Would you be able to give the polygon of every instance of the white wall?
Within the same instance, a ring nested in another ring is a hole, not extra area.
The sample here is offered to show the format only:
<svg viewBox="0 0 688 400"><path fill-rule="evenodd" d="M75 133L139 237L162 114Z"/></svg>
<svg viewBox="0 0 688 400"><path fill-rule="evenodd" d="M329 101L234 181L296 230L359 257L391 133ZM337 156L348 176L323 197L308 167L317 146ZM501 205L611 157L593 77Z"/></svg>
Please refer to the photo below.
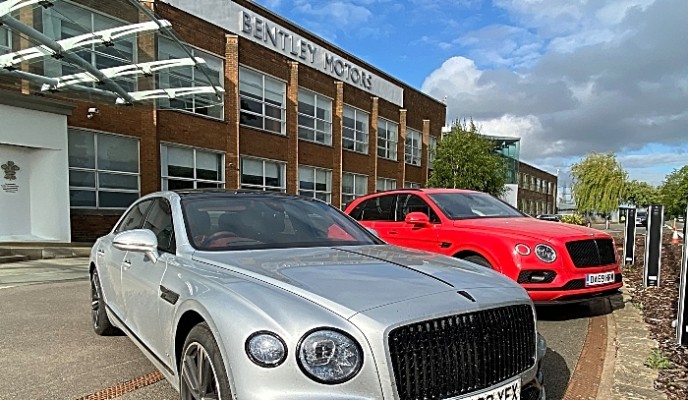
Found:
<svg viewBox="0 0 688 400"><path fill-rule="evenodd" d="M67 116L10 106L0 104L0 165L13 161L21 168L17 173L17 180L11 181L4 178L4 171L0 170L0 184L17 183L18 191L12 194L0 188L0 242L15 241L51 241L70 242L70 235L67 138Z"/></svg>
<svg viewBox="0 0 688 400"><path fill-rule="evenodd" d="M514 184L505 184L505 193L499 198L514 207L518 209L518 185Z"/></svg>

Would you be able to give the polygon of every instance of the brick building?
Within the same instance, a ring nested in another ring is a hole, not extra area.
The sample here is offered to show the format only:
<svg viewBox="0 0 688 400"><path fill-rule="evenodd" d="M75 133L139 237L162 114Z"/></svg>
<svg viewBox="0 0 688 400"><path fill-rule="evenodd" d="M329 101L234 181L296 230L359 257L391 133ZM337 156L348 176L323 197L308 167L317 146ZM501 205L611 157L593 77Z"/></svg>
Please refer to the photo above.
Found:
<svg viewBox="0 0 688 400"><path fill-rule="evenodd" d="M135 101L131 107L118 105L104 94L102 85L92 84L90 90L33 93L57 83L57 77L73 74L73 65L55 56L16 65L16 69L0 74L0 117L25 109L28 121L49 114L58 116L50 128L22 124L26 134L10 134L0 129L0 165L10 160L23 168L15 177L16 192L0 191L0 217L33 222L0 227L0 241L35 240L90 241L108 231L128 204L141 195L161 189L216 187L274 190L320 198L340 207L357 196L378 190L425 185L428 178L430 147L439 140L445 120L445 105L379 70L251 1L156 0L139 2L171 25L173 33L164 30L91 45L80 56L99 68L192 57L201 57L204 65L182 66L141 75L119 77L107 87L124 88L127 93L115 90L122 100L145 98L157 89L155 101ZM64 0L49 6L17 11L12 18L56 40L120 24L133 24L148 20L147 14L127 1ZM51 194L60 200L52 205L53 214L68 217L55 229L50 220L36 214L47 193L36 184L35 168L50 150L57 158L50 166ZM0 57L32 47L15 24L0 25ZM187 94L158 91L177 84L195 89ZM61 138L51 147L43 149L41 143L46 134Z"/></svg>
<svg viewBox="0 0 688 400"><path fill-rule="evenodd" d="M533 216L540 214L552 214L557 213L556 201L557 197L557 176L520 161L519 161L518 184L518 209Z"/></svg>

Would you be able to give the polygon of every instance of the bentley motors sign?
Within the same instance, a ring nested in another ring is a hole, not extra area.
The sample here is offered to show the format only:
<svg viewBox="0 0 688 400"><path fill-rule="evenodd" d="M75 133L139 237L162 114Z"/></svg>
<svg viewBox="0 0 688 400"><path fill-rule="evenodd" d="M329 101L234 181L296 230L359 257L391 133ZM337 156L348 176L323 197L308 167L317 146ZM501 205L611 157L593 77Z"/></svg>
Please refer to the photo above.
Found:
<svg viewBox="0 0 688 400"><path fill-rule="evenodd" d="M286 56L300 63L325 73L335 78L357 87L403 108L403 88L396 85L374 74L362 67L342 58L311 41L233 2L226 0L167 0L170 4L217 25L227 30Z"/></svg>

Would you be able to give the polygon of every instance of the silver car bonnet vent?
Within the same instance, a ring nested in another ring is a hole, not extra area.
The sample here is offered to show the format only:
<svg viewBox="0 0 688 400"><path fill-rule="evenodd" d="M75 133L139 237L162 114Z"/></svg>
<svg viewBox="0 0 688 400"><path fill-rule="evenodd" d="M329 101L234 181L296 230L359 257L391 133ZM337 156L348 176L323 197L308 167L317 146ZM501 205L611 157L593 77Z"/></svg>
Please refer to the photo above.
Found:
<svg viewBox="0 0 688 400"><path fill-rule="evenodd" d="M457 293L467 299L472 302L476 302L475 298L466 291L464 290L459 290L461 291L457 291Z"/></svg>

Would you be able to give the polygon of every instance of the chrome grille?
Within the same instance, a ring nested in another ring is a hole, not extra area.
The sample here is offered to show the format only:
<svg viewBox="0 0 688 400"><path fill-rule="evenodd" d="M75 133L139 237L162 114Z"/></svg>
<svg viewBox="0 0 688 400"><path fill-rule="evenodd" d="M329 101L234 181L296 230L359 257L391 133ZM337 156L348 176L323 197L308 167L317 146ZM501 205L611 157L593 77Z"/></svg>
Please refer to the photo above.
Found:
<svg viewBox="0 0 688 400"><path fill-rule="evenodd" d="M570 257L575 266L579 268L592 267L613 264L616 262L616 252L612 239L591 239L576 241L565 243Z"/></svg>
<svg viewBox="0 0 688 400"><path fill-rule="evenodd" d="M482 390L522 373L534 365L536 332L532 308L528 305L517 305L434 319L399 327L390 332L388 339L395 380L400 400L417 400L444 399Z"/></svg>

